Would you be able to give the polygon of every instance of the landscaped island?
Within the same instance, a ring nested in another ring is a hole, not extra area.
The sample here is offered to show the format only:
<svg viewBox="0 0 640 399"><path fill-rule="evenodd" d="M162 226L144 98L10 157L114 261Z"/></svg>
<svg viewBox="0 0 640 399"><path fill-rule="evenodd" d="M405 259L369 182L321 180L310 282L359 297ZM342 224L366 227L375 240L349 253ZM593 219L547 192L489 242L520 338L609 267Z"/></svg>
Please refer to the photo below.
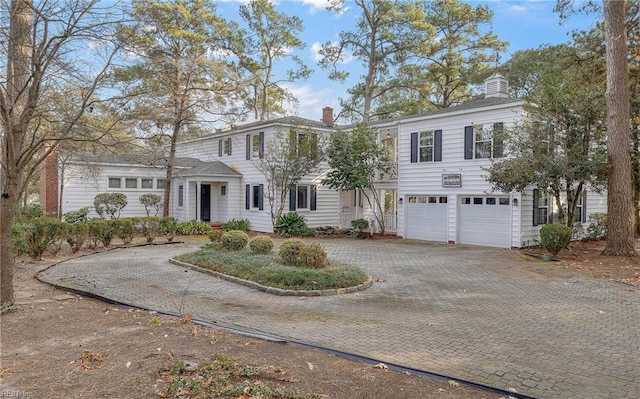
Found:
<svg viewBox="0 0 640 399"><path fill-rule="evenodd" d="M281 244L277 254L273 252L273 242L269 236L256 236L249 240L244 232L232 231L220 236L211 238L213 242L194 252L177 256L175 260L200 267L214 272L252 282L261 286L290 291L316 291L339 290L335 293L348 292L343 289L358 287L355 291L365 288L370 280L366 274L356 266L346 265L328 260L325 251L318 242L306 242L300 239L288 239Z"/></svg>

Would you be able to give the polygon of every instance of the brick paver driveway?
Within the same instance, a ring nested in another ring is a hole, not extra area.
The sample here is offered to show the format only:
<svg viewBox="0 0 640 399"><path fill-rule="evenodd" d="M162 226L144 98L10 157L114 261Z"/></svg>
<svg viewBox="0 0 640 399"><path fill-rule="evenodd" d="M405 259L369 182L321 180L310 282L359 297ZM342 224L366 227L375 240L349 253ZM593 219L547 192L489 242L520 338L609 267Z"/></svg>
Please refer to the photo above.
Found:
<svg viewBox="0 0 640 399"><path fill-rule="evenodd" d="M640 398L640 291L632 287L593 279L572 276L552 265L524 260L517 251L396 241L342 240L321 240L331 258L359 265L378 281L370 288L362 292L335 296L302 298L275 296L169 264L167 258L192 249L187 245L161 245L115 250L62 263L46 271L42 277L45 281L139 307L178 314L192 314L194 318L335 349L505 389L514 388L520 393L543 398Z"/></svg>

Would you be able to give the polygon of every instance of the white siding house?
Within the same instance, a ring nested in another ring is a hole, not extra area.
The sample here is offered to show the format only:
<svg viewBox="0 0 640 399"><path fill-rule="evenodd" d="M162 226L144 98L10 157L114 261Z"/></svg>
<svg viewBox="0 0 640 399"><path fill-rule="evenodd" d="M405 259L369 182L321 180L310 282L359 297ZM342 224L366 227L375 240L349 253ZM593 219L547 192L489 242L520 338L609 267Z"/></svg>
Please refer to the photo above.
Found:
<svg viewBox="0 0 640 399"><path fill-rule="evenodd" d="M383 203L385 230L409 239L509 248L537 244L540 226L551 221L555 206L545 193L532 186L521 193L496 192L485 178L487 166L506 156L500 133L526 118L523 100L508 98L506 78L496 74L485 81L485 98L430 112L371 123L392 164L391 171L379 177L375 187ZM321 122L292 117L249 123L217 130L204 137L178 142L176 157L179 161L172 179L170 214L180 220L197 220L222 223L235 218L248 219L252 230L272 233L271 209L266 195L269 182L256 166L269 150L271 143L280 133L294 140L303 140L308 134L329 135L334 131L332 109L325 107ZM138 199L146 191L163 195L164 170L162 164L133 160L95 159L93 168L87 169L85 163L70 164L64 176L62 213L92 205L96 193L113 191L124 192L130 200L123 216L145 215ZM328 167L326 163L289 189L283 212L295 211L304 216L311 227L326 226L349 227L352 220L358 218L372 219L373 212L361 192L337 192L321 184ZM577 220L585 224L589 214L606 211L606 194L598 194L588 187L580 204Z"/></svg>

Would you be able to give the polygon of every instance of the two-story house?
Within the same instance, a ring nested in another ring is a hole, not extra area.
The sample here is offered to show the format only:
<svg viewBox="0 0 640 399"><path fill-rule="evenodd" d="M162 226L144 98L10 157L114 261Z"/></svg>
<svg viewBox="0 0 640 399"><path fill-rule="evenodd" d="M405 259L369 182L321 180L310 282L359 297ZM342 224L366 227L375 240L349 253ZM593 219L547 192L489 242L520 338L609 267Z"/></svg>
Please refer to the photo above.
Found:
<svg viewBox="0 0 640 399"><path fill-rule="evenodd" d="M494 192L484 176L492 161L507 156L500 133L527 117L523 100L507 97L507 80L498 74L485 80L485 98L440 110L398 118L372 122L371 126L377 129L379 139L393 165L390 172L381 175L375 187L383 201L385 229L405 238L451 243L510 248L534 244L539 237L539 227L548 222L553 210L552 202L544 192L532 186L523 193ZM308 134L329 135L334 131L332 109L325 106L321 121L290 117L248 123L217 130L210 135L180 142L177 148L178 166L172 180L170 214L180 220L223 222L235 218L247 219L254 231L272 232L271 212L264 193L269 182L256 166L268 151L270 141L279 134L292 135L296 141L306 140ZM88 180L86 172L74 169L71 162L67 168L62 203L63 213L92 205L93 198L98 192L119 191L135 196L128 202L134 206L123 214L141 213L141 208L135 199L145 192L163 193L164 168L133 161L121 162L95 159L95 174ZM369 218L371 210L360 192L336 192L321 184L322 178L329 168L323 163L318 171L307 176L288 190L284 212L295 211L303 215L311 227L328 226L348 227L354 218ZM584 223L589 213L606 211L606 196L590 192L580 199L578 217Z"/></svg>

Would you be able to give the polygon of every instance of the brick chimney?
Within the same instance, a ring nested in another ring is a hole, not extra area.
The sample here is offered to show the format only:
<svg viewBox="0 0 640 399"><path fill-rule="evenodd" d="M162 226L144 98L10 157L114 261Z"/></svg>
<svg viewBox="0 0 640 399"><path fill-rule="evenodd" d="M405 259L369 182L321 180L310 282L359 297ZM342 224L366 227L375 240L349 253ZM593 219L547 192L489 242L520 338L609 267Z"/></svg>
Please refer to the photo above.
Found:
<svg viewBox="0 0 640 399"><path fill-rule="evenodd" d="M45 209L45 216L54 217L58 217L58 189L58 176L57 153L54 151L44 160L43 165L40 171L40 205Z"/></svg>
<svg viewBox="0 0 640 399"><path fill-rule="evenodd" d="M322 123L328 127L332 127L334 122L333 119L333 108L327 106L323 108L322 117Z"/></svg>

